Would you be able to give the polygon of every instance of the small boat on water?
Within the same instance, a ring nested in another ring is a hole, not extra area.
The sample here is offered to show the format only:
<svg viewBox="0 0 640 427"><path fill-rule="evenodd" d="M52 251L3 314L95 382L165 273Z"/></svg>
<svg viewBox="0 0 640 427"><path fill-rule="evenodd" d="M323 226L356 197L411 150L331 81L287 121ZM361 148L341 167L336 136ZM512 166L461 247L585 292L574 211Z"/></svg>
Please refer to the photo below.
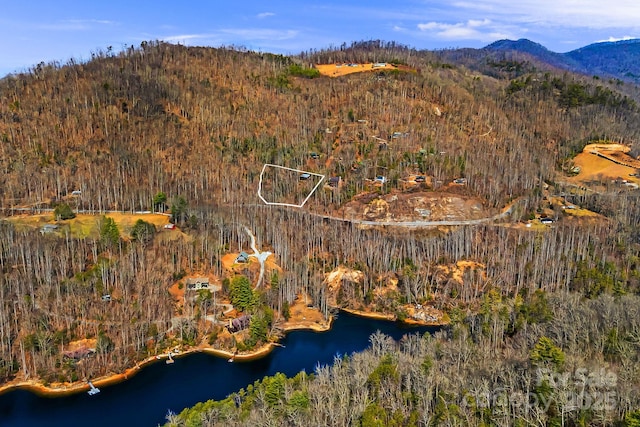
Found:
<svg viewBox="0 0 640 427"><path fill-rule="evenodd" d="M88 385L90 386L90 391L89 389L87 393L90 395L94 395L99 393L100 391L100 389L94 386L91 381L88 381Z"/></svg>

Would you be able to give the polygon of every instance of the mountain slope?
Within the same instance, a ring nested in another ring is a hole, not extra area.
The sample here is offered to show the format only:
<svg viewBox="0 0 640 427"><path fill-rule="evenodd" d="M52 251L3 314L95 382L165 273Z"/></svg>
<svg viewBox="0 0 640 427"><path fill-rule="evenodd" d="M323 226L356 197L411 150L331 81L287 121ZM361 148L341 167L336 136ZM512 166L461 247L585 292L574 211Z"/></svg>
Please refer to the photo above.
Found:
<svg viewBox="0 0 640 427"><path fill-rule="evenodd" d="M492 355L518 332L540 334L542 329L521 327L527 319L545 320L521 305L540 291L578 291L590 298L601 293L637 293L640 288L637 272L640 199L632 190L621 191L608 178L597 178L605 192L565 192L560 186L575 154L595 140L617 140L639 149L640 118L637 106L620 92L628 87L564 72L540 72L538 63L553 68L529 53L515 51L509 60L502 50L457 50L458 63L435 53L373 43L291 57L243 51L147 43L118 55L100 54L87 63L41 66L0 82L0 204L7 213L20 213L65 205L75 211L141 211L162 208L164 198L178 227L148 240L113 237L117 227L105 218L92 217L95 235L60 220L60 231L40 234L38 227L55 221L53 211L29 220L34 223L0 221L0 381L21 378L70 381L123 371L146 357L180 346L211 345L222 326L209 321L211 295L175 299L168 289L179 289L185 277L229 278L237 272L254 282L257 269L241 263L229 273L221 259L251 247L243 226L251 229L259 247L274 254L283 275L273 274L256 299L264 303L250 341L265 340L270 316L305 294L325 315L332 302L324 274L344 266L362 271L362 282L342 281L336 301L404 316L403 305L418 303L452 311L459 326L487 336L486 355ZM510 208L507 223L409 231L378 227L362 228L348 222L348 201L367 203L366 215L385 218L401 205L428 219L441 204L425 206L433 196L452 206L462 199L470 200L467 210ZM258 186L274 196L306 196L310 180L300 180L298 175L274 175L262 184L264 163L340 178L338 187L319 188L301 210L259 205ZM313 64L353 64L370 62L402 64L408 70L374 71L335 78L316 76ZM621 323L608 316L599 331L611 335L610 358L632 353ZM96 354L75 363L62 358L65 344L82 339L96 339ZM550 195L579 199L576 203L608 217L606 221L571 217ZM558 219L554 225L526 228L519 222L544 214ZM554 323L562 348L590 341L565 333ZM523 335L519 349L536 343L538 336ZM623 402L636 402L627 397L635 384L617 394ZM482 64L487 74L464 67L466 63ZM451 352L460 371L462 350ZM379 173L386 177L383 187L372 182ZM463 317L482 306L482 317ZM235 345L235 339L222 340L225 349ZM635 372L621 373L621 378L638 378ZM473 362L463 368L482 373ZM531 51L546 54L539 46L527 46ZM460 262L479 268L459 270ZM606 306L590 313L612 313ZM464 330L460 344L465 345L469 331ZM521 362L528 363L528 352L522 352ZM585 360L602 360L600 352ZM637 367L636 359L621 366ZM232 292L226 284L219 293Z"/></svg>
<svg viewBox="0 0 640 427"><path fill-rule="evenodd" d="M598 43L589 45L579 49L574 50L563 55L565 58L569 58L579 64L583 67L581 71L589 71L595 74L602 74L636 82L640 82L640 39L634 39L623 41Z"/></svg>
<svg viewBox="0 0 640 427"><path fill-rule="evenodd" d="M574 76L548 76L556 81L539 87L537 97L504 97L510 80L534 70L538 64L505 60L478 49L466 59L484 64L489 71L481 81L468 74L465 68L442 64L435 53L392 46L365 45L340 51L326 51L300 58L226 50L149 44L116 56L100 56L87 63L37 67L30 74L15 76L0 83L0 136L2 140L0 191L4 206L52 202L81 189L80 208L145 210L156 191L163 191L173 198L179 194L198 203L245 201L254 196L259 172L264 163L275 163L296 168L307 164L310 151L321 154L325 160L314 168L329 176L342 175L350 195L364 191L367 179L377 175L381 164L399 178L413 171L403 163L404 156L415 160L420 150L447 153L446 168L434 157L424 157L420 171L449 181L463 174L480 178L469 183L469 191L486 199L491 206L503 205L506 198L530 191L542 177L550 177L558 158L551 152L538 152L535 148L550 141L579 141L594 135L620 135L631 139L638 131L635 120L611 120L607 105L620 105L619 94L607 89L607 96L617 102L563 102L554 90L569 89ZM297 64L393 61L405 64L416 72L361 74L339 79L307 78L296 74ZM468 146L489 129L499 145L511 140L519 140L518 160L494 146L486 152L469 151ZM501 167L520 166L524 157L534 165L511 177L493 174L486 156ZM390 140L395 131L408 135L393 140L393 151L378 154L371 146L374 137ZM599 82L581 83L581 98L594 97ZM558 111L568 105L589 110L568 116ZM580 123L585 112L591 117L588 129ZM529 113L534 108L541 113L534 117ZM545 53L541 47L533 46L538 53Z"/></svg>
<svg viewBox="0 0 640 427"><path fill-rule="evenodd" d="M503 40L499 40L488 45L483 49L491 51L499 51L512 50L526 53L551 63L562 59L562 55L551 51L542 45L526 39L521 39L514 41L505 39Z"/></svg>
<svg viewBox="0 0 640 427"><path fill-rule="evenodd" d="M640 82L640 39L626 40L625 41L596 43L565 53L558 53L550 51L543 46L526 39L521 39L516 41L508 40L499 40L487 46L482 50L494 52L516 52L528 54L540 61L556 67L584 74L611 77L634 82Z"/></svg>

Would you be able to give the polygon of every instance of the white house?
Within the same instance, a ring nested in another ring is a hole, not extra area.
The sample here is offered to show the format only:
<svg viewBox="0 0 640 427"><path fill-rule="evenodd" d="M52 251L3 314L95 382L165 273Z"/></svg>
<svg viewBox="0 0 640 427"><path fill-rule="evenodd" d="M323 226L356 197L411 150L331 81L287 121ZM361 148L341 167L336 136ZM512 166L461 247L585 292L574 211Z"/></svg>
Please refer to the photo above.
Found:
<svg viewBox="0 0 640 427"><path fill-rule="evenodd" d="M195 278L187 278L186 282L187 288L187 290L192 290L209 289L210 285L209 278L205 277L199 277Z"/></svg>

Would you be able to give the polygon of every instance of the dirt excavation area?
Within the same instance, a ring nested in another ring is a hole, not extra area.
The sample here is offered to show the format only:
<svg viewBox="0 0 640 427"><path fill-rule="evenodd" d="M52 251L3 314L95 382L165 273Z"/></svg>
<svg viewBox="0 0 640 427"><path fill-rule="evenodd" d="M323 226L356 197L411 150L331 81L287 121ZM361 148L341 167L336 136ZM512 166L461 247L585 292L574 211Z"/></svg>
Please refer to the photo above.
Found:
<svg viewBox="0 0 640 427"><path fill-rule="evenodd" d="M226 271L232 274L240 274L249 272L253 275L257 275L260 268L260 263L254 256L250 256L245 260L238 260L241 254L237 253L230 253L222 256L221 258L221 262ZM266 278L270 277L271 273L275 271L282 274L282 269L276 262L275 255L271 254L265 261L265 266ZM252 252L250 248L248 252Z"/></svg>
<svg viewBox="0 0 640 427"><path fill-rule="evenodd" d="M334 63L332 64L316 64L315 67L322 75L332 77L338 77L350 74L369 71L394 70L410 71L413 70L409 67L401 65L386 63L365 63L361 64L355 63Z"/></svg>
<svg viewBox="0 0 640 427"><path fill-rule="evenodd" d="M286 331L301 329L306 329L318 331L327 331L330 327L331 319L326 319L320 311L315 307L314 302L311 297L305 294L298 294L296 300L292 303L291 303L289 311L290 315L289 319L280 325L281 330Z"/></svg>
<svg viewBox="0 0 640 427"><path fill-rule="evenodd" d="M615 180L621 185L625 185L636 189L640 183L639 177L637 176L640 169L640 161L630 155L631 148L622 144L612 144L599 143L595 144L588 144L581 153L576 156L573 161L573 172L577 174L567 180L575 184L588 186L594 184L610 183Z"/></svg>
<svg viewBox="0 0 640 427"><path fill-rule="evenodd" d="M401 320L407 323L430 325L438 325L447 324L450 319L444 312L434 307L432 303L415 303L401 304L397 302L399 278L393 273L387 273L375 278L376 285L372 292L372 298L368 304L349 297L353 294L353 288L363 288L366 275L362 271L352 269L344 266L340 266L330 272L326 273L324 282L327 287L329 304L351 313L374 318L396 321ZM455 270L462 280L464 268L470 268L470 265L458 268L454 265L447 272ZM402 318L399 317L399 313L403 313Z"/></svg>
<svg viewBox="0 0 640 427"><path fill-rule="evenodd" d="M345 204L339 213L346 218L372 221L391 222L463 220L486 218L496 213L485 209L481 199L452 193L424 191L420 192L404 193L394 192L384 195L373 193L362 194Z"/></svg>

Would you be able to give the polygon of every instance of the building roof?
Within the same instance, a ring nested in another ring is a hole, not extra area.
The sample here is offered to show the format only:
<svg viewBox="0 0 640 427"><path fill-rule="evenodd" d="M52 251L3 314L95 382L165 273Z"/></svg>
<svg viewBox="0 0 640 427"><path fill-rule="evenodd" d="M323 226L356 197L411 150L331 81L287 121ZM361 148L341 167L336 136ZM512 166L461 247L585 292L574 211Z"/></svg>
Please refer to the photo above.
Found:
<svg viewBox="0 0 640 427"><path fill-rule="evenodd" d="M41 227L41 231L42 233L47 232L52 232L58 229L60 225L56 224L46 224Z"/></svg>
<svg viewBox="0 0 640 427"><path fill-rule="evenodd" d="M194 278L187 278L186 281L187 285L191 284L204 283L209 283L209 278L207 277L196 277Z"/></svg>
<svg viewBox="0 0 640 427"><path fill-rule="evenodd" d="M241 261L247 261L249 257L249 254L243 251L236 257L236 262Z"/></svg>
<svg viewBox="0 0 640 427"><path fill-rule="evenodd" d="M247 328L250 326L251 316L246 314L234 319L230 320L228 327L229 331L233 333Z"/></svg>

